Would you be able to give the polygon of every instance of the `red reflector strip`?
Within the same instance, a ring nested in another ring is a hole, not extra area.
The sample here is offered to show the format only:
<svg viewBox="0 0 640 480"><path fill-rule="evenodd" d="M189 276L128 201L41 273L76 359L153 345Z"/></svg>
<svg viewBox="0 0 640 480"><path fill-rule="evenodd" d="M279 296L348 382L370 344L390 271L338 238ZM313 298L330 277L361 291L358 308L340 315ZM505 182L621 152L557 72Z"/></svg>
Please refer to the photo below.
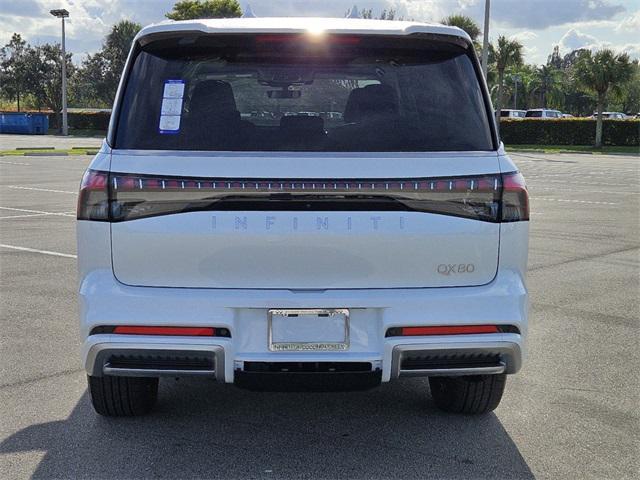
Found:
<svg viewBox="0 0 640 480"><path fill-rule="evenodd" d="M215 328L207 327L166 327L144 326L116 326L112 333L117 334L148 335L188 336L215 336Z"/></svg>
<svg viewBox="0 0 640 480"><path fill-rule="evenodd" d="M415 327L404 327L400 329L402 336L417 336L440 335L476 334L495 333L499 333L499 328L495 325L474 325L472 326L437 326Z"/></svg>

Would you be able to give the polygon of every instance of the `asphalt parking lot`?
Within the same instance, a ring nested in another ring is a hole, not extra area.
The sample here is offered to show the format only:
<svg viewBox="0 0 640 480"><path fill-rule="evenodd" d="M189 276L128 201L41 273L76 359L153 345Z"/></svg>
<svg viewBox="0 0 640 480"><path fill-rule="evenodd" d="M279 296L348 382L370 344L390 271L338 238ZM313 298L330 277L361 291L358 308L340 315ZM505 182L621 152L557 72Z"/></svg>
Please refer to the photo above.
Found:
<svg viewBox="0 0 640 480"><path fill-rule="evenodd" d="M452 416L439 412L431 401L426 380L408 379L364 393L255 393L209 382L167 380L161 382L159 406L151 416L131 419L106 419L95 415L88 401L85 376L79 360L79 339L76 326L75 205L79 180L91 157L0 157L0 478L137 478L141 477L218 478L638 478L640 451L640 357L638 324L640 320L640 157L625 156L513 154L530 187L532 209L529 283L532 303L528 361L520 374L510 377L502 403L495 413L479 417Z"/></svg>

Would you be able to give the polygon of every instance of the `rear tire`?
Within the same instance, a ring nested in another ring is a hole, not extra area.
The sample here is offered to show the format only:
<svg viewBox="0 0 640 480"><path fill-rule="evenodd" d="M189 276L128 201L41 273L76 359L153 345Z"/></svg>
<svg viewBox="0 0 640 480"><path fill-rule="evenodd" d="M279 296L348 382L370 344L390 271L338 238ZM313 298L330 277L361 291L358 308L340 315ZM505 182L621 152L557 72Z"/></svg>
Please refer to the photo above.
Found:
<svg viewBox="0 0 640 480"><path fill-rule="evenodd" d="M474 414L483 414L494 410L500 403L506 383L506 374L499 374L495 375L484 375L449 377L428 377L432 396L438 408L451 413Z"/></svg>
<svg viewBox="0 0 640 480"><path fill-rule="evenodd" d="M135 377L109 376L105 375L101 377L88 376L88 383L92 404L96 412L101 415L114 417L143 415L151 411L157 400L158 386L158 378L146 377Z"/></svg>

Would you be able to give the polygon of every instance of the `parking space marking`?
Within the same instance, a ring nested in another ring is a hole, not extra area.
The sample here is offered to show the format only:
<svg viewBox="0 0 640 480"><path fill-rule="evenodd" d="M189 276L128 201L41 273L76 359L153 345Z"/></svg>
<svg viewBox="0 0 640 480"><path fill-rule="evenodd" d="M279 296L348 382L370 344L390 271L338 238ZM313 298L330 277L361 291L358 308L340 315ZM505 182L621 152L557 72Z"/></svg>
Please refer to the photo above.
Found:
<svg viewBox="0 0 640 480"><path fill-rule="evenodd" d="M7 188L14 189L26 190L37 191L46 192L59 193L72 194L77 195L78 193L74 191L68 191L52 189L48 189L32 187L28 187L11 185Z"/></svg>
<svg viewBox="0 0 640 480"><path fill-rule="evenodd" d="M25 247L16 246L3 244L0 244L0 247L8 249L27 252L32 253L37 253L47 255L76 259L77 255L63 253L45 250L36 249Z"/></svg>
<svg viewBox="0 0 640 480"><path fill-rule="evenodd" d="M50 215L45 213L41 213L37 214L38 213L34 214L14 215L0 217L0 220L8 219L23 218L45 216Z"/></svg>
<svg viewBox="0 0 640 480"><path fill-rule="evenodd" d="M614 191L592 190L588 190L587 194L588 193L614 194L615 195L640 195L640 192L618 191ZM532 186L531 189L534 190L547 190L556 191L559 189L556 187L548 187L536 186Z"/></svg>
<svg viewBox="0 0 640 480"><path fill-rule="evenodd" d="M531 197L532 200L550 201L561 202L577 203L586 204L609 205L618 205L618 203L609 202L589 201L583 200L561 199L556 198L536 197Z"/></svg>
<svg viewBox="0 0 640 480"><path fill-rule="evenodd" d="M28 163L18 162L4 161L0 161L0 164L13 165L24 165L29 166L32 164Z"/></svg>
<svg viewBox="0 0 640 480"><path fill-rule="evenodd" d="M525 179L530 183L536 182L540 181L546 183L553 183L562 184L568 186L575 185L598 186L630 186L630 183L617 183L595 182L584 182L571 180L569 184L566 180L544 180L543 177L528 174Z"/></svg>
<svg viewBox="0 0 640 480"><path fill-rule="evenodd" d="M8 207L0 207L1 210L6 210L22 212L29 213L47 215L59 216L72 217L76 218L76 215L74 214L62 212L49 212L38 210L25 209Z"/></svg>

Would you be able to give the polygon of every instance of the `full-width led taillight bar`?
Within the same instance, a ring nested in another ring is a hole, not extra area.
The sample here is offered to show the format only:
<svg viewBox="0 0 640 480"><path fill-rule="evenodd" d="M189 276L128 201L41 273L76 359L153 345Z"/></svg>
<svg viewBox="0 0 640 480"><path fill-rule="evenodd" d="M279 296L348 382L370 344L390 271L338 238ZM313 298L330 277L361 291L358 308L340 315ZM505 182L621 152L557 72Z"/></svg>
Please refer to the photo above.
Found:
<svg viewBox="0 0 640 480"><path fill-rule="evenodd" d="M312 180L278 179L261 180L253 179L180 179L164 177L152 177L118 174L112 174L111 183L113 190L121 192L152 191L200 191L204 190L251 194L255 192L262 193L294 192L321 193L339 192L343 193L364 192L377 192L407 193L424 191L447 192L493 192L501 189L502 183L499 175L472 177L462 177L422 179L387 180L383 179L355 180L334 180L322 179Z"/></svg>
<svg viewBox="0 0 640 480"><path fill-rule="evenodd" d="M117 222L147 217L196 211L237 210L281 210L341 211L392 210L416 211L463 217L492 222L528 220L528 199L523 179L519 173L478 175L459 177L387 179L255 179L178 177L101 172L88 170L83 179L78 207L78 219Z"/></svg>
<svg viewBox="0 0 640 480"><path fill-rule="evenodd" d="M408 336L422 336L445 335L485 334L494 333L519 333L519 329L512 325L451 325L447 326L424 326L396 327L388 329L385 337Z"/></svg>

